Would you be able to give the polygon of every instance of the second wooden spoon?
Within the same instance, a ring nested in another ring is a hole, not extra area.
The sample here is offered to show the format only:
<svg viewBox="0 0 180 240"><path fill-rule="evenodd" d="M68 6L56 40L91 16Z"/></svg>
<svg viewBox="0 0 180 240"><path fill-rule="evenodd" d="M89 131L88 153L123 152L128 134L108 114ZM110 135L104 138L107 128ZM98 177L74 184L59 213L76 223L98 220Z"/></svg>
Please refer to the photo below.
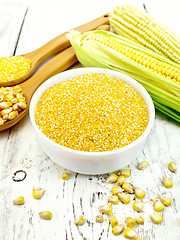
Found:
<svg viewBox="0 0 180 240"><path fill-rule="evenodd" d="M22 88L24 96L25 96L27 104L27 108L21 112L19 114L17 117L10 121L9 121L2 125L0 125L0 131L6 130L7 129L11 127L17 123L27 114L29 105L33 94L38 87L46 80L54 75L63 71L67 69L71 66L78 61L76 57L75 53L72 47L70 47L65 50L57 55L44 65L39 71L26 81L18 85ZM110 27L109 25L103 25L97 28L98 29L109 31Z"/></svg>

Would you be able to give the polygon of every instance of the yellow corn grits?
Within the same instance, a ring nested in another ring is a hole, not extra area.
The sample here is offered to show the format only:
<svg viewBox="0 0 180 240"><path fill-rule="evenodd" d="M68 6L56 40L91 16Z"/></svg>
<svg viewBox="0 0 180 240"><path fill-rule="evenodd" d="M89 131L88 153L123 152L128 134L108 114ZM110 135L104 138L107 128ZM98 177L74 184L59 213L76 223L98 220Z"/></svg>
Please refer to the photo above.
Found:
<svg viewBox="0 0 180 240"><path fill-rule="evenodd" d="M147 106L138 92L123 81L104 74L95 73L91 74L85 74L71 79L67 81L61 82L46 90L42 95L36 107L35 114L35 120L41 131L50 139L59 144L71 149L90 152L98 152L114 150L125 146L136 140L145 130L148 124L149 119Z"/></svg>
<svg viewBox="0 0 180 240"><path fill-rule="evenodd" d="M6 82L17 79L23 76L28 72L30 71L31 67L31 60L28 59L24 57L20 56L13 56L9 57L6 57L0 58L0 82Z"/></svg>

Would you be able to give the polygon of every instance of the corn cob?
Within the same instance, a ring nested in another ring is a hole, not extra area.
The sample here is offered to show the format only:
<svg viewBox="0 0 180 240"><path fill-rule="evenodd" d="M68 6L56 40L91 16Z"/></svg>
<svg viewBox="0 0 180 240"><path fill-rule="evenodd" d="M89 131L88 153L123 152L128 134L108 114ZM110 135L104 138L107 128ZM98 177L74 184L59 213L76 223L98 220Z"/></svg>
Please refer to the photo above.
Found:
<svg viewBox="0 0 180 240"><path fill-rule="evenodd" d="M168 29L159 23L152 17L148 13L144 12L129 4L123 4L116 7L110 17L110 23L115 32L119 34L144 46L179 64L180 64L180 38Z"/></svg>
<svg viewBox="0 0 180 240"><path fill-rule="evenodd" d="M85 67L102 67L118 71L126 74L138 81L143 85L150 94L157 108L171 117L180 122L180 69L177 64L138 44L113 33L97 30L98 31L89 32L81 35L78 31L71 31L68 36L75 51L78 59Z"/></svg>

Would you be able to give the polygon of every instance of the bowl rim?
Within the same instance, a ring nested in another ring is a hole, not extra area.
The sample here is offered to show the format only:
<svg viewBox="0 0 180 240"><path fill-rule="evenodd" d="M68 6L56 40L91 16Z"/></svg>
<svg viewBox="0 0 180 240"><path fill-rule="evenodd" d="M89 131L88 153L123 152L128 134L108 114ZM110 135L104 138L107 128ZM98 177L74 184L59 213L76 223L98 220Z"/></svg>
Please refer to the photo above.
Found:
<svg viewBox="0 0 180 240"><path fill-rule="evenodd" d="M67 70L53 76L40 85L37 89L33 95L30 103L29 112L31 122L36 132L45 142L50 144L59 149L73 154L84 156L105 156L122 153L127 151L132 148L136 146L148 136L153 125L155 117L155 110L153 102L149 94L145 88L141 84L131 77L123 73L108 69L102 68L90 67L82 68L78 68ZM52 140L42 133L35 121L34 113L36 105L40 97L45 90L53 86L59 82L69 80L74 77L85 73L103 73L111 76L116 75L115 78L119 78L132 87L139 93L144 100L148 106L149 120L148 124L144 132L136 140L125 146L118 149L114 150L99 152L89 152L71 149L57 143ZM68 75L72 75L66 80L61 80L65 77L70 76ZM136 86L138 89L137 91Z"/></svg>

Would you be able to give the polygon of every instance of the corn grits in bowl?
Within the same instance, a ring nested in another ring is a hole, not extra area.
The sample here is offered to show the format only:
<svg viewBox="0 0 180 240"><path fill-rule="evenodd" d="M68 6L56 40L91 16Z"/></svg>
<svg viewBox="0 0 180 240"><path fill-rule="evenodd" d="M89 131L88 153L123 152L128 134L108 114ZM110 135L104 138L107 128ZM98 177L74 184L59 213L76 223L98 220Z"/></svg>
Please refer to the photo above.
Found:
<svg viewBox="0 0 180 240"><path fill-rule="evenodd" d="M138 154L142 148L153 124L154 118L154 107L151 99L149 95L141 85L131 78L123 74L111 70L96 68L80 68L60 73L48 80L38 88L33 97L30 106L30 117L33 125L38 136L42 147L48 156L57 163L70 170L86 174L96 174L105 173L117 170L129 164Z"/></svg>

